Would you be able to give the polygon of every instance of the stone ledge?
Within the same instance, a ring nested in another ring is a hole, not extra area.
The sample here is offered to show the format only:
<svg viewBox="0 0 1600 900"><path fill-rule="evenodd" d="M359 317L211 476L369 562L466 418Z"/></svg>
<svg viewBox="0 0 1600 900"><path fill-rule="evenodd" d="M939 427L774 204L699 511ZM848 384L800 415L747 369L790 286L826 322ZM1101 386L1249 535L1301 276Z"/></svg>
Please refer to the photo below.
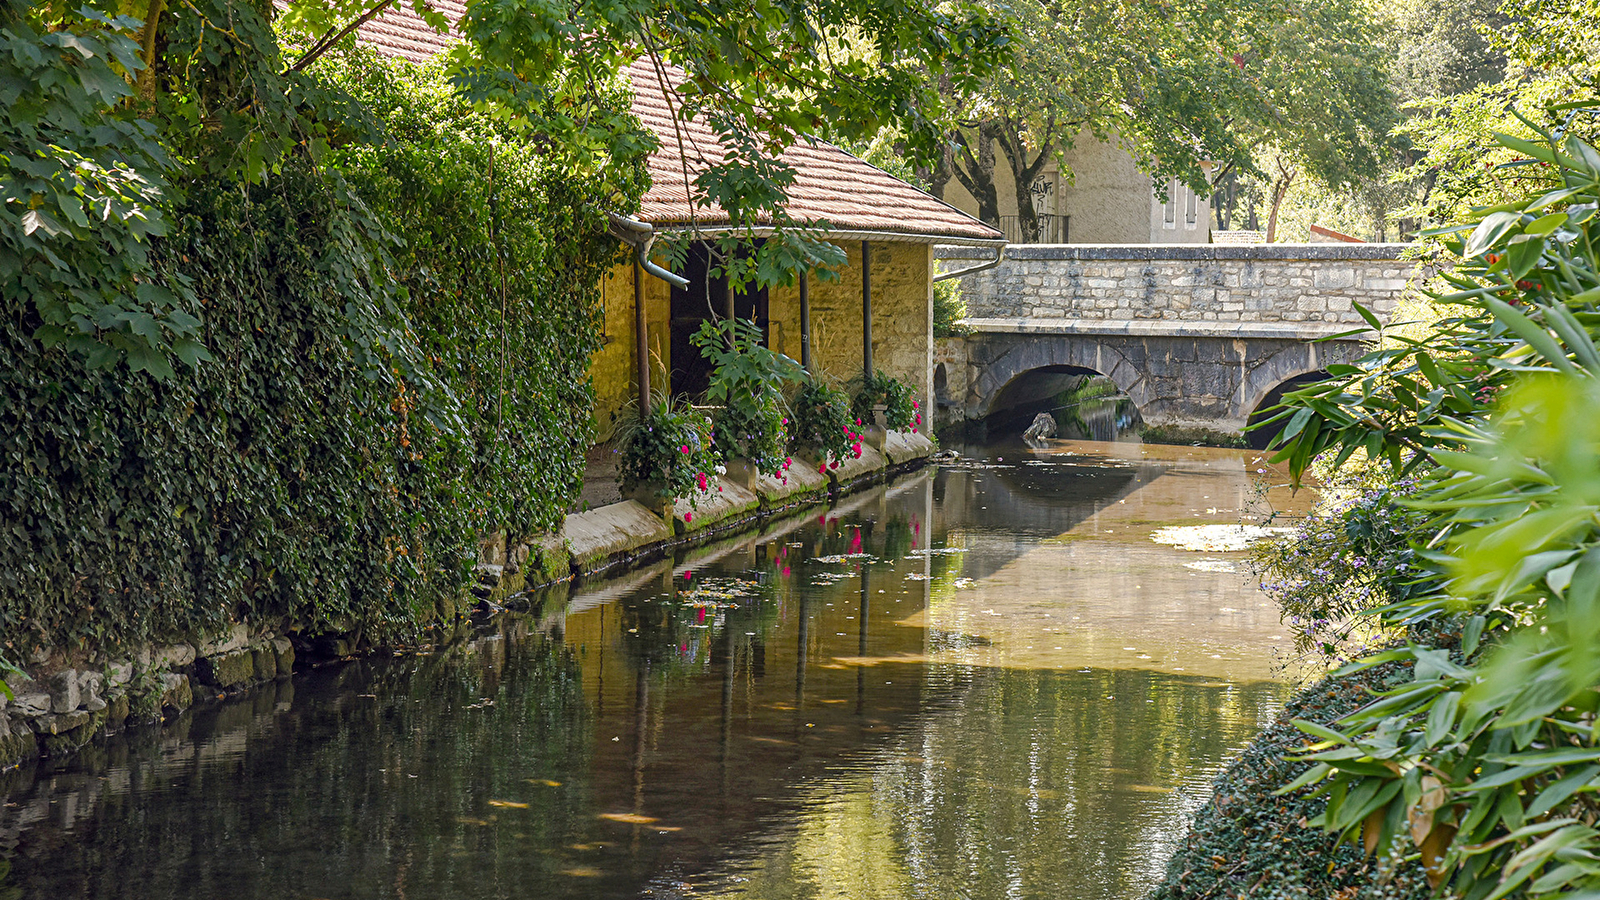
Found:
<svg viewBox="0 0 1600 900"><path fill-rule="evenodd" d="M813 466L796 457L787 471L783 472L783 478L777 478L763 473L753 481L752 487L764 505L771 507L781 507L808 495L825 493L828 487L828 479Z"/></svg>
<svg viewBox="0 0 1600 900"><path fill-rule="evenodd" d="M1006 249L1006 260L1126 260L1130 261L1263 260L1341 261L1348 260L1399 260L1419 245L1404 243L1320 244L1279 244L1265 245L1175 244L1011 244ZM969 247L941 246L935 250L935 260L979 260L992 258L992 254Z"/></svg>
<svg viewBox="0 0 1600 900"><path fill-rule="evenodd" d="M1304 341L1342 335L1338 340L1361 341L1374 339L1374 333L1362 326L1345 323L1275 322L1253 323L1235 323L1208 321L1136 320L1089 320L1070 318L969 318L961 321L974 334L1080 335L1177 338L1192 337L1243 339L1255 338Z"/></svg>
<svg viewBox="0 0 1600 900"><path fill-rule="evenodd" d="M889 463L896 466L919 459L924 459L932 456L936 448L926 436L918 432L902 432L890 431L886 436L883 452Z"/></svg>
<svg viewBox="0 0 1600 900"><path fill-rule="evenodd" d="M709 528L726 520L742 518L746 514L753 512L760 506L756 495L749 490L727 479L721 479L715 488L699 494L693 506L688 498L680 498L675 501L672 511L674 531L680 535Z"/></svg>
<svg viewBox="0 0 1600 900"><path fill-rule="evenodd" d="M586 572L602 566L615 556L651 544L673 539L673 530L666 521L636 501L629 500L586 512L568 515L563 524L562 533L576 569Z"/></svg>

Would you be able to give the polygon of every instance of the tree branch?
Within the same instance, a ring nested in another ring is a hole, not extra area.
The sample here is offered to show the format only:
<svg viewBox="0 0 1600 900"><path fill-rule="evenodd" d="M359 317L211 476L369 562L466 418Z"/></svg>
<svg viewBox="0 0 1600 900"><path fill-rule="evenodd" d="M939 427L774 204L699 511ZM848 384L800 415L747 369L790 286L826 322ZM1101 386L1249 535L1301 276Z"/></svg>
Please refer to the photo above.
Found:
<svg viewBox="0 0 1600 900"><path fill-rule="evenodd" d="M284 75L301 71L319 58L346 36L391 6L394 0L382 0L378 4L335 33L332 29L299 59L285 70Z"/></svg>

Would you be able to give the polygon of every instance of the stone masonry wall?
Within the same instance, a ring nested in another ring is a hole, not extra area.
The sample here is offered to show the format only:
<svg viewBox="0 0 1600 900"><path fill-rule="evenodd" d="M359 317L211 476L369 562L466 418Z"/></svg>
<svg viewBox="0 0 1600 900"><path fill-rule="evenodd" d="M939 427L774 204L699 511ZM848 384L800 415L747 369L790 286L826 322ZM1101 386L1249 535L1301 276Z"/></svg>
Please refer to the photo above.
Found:
<svg viewBox="0 0 1600 900"><path fill-rule="evenodd" d="M1007 260L997 267L961 279L969 317L979 319L1068 319L1112 322L1151 321L1242 323L1324 323L1359 326L1363 321L1352 305L1358 302L1386 318L1416 271L1415 265L1400 258L1410 244L1281 245L1242 246L1210 245L1041 245L1008 247ZM938 254L946 270L982 256L959 248L942 248Z"/></svg>
<svg viewBox="0 0 1600 900"><path fill-rule="evenodd" d="M913 386L922 406L926 409L932 396L931 317L930 245L907 242L873 241L871 245L873 308L873 355L876 368ZM841 384L862 373L861 242L840 242L850 258L834 282L813 277L810 282L813 364L828 381ZM797 360L801 354L797 287L775 288L769 294L772 348Z"/></svg>

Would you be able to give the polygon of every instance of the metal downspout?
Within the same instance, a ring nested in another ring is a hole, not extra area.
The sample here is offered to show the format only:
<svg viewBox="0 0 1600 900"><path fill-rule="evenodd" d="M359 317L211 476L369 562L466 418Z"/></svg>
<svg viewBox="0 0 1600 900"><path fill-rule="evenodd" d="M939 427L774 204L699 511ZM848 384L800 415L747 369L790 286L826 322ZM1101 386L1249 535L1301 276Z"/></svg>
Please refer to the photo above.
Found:
<svg viewBox="0 0 1600 900"><path fill-rule="evenodd" d="M643 293L642 273L646 272L680 289L688 288L688 280L670 272L652 262L648 255L656 233L652 225L607 211L610 234L634 248L634 317L637 397L639 416L648 415L651 401L646 308Z"/></svg>
<svg viewBox="0 0 1600 900"><path fill-rule="evenodd" d="M946 273L936 275L931 281L935 282L955 278L994 268L1004 261L1007 245L1002 245L997 250L996 259Z"/></svg>

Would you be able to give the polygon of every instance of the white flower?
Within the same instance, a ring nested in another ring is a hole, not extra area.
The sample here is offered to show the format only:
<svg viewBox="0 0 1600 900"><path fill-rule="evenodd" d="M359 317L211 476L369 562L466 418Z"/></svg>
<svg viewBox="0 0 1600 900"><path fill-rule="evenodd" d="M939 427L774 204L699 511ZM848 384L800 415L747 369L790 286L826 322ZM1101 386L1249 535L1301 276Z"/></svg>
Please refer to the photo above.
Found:
<svg viewBox="0 0 1600 900"><path fill-rule="evenodd" d="M727 470L726 470L725 466L719 464L715 468L715 472L719 475L725 475Z"/></svg>

